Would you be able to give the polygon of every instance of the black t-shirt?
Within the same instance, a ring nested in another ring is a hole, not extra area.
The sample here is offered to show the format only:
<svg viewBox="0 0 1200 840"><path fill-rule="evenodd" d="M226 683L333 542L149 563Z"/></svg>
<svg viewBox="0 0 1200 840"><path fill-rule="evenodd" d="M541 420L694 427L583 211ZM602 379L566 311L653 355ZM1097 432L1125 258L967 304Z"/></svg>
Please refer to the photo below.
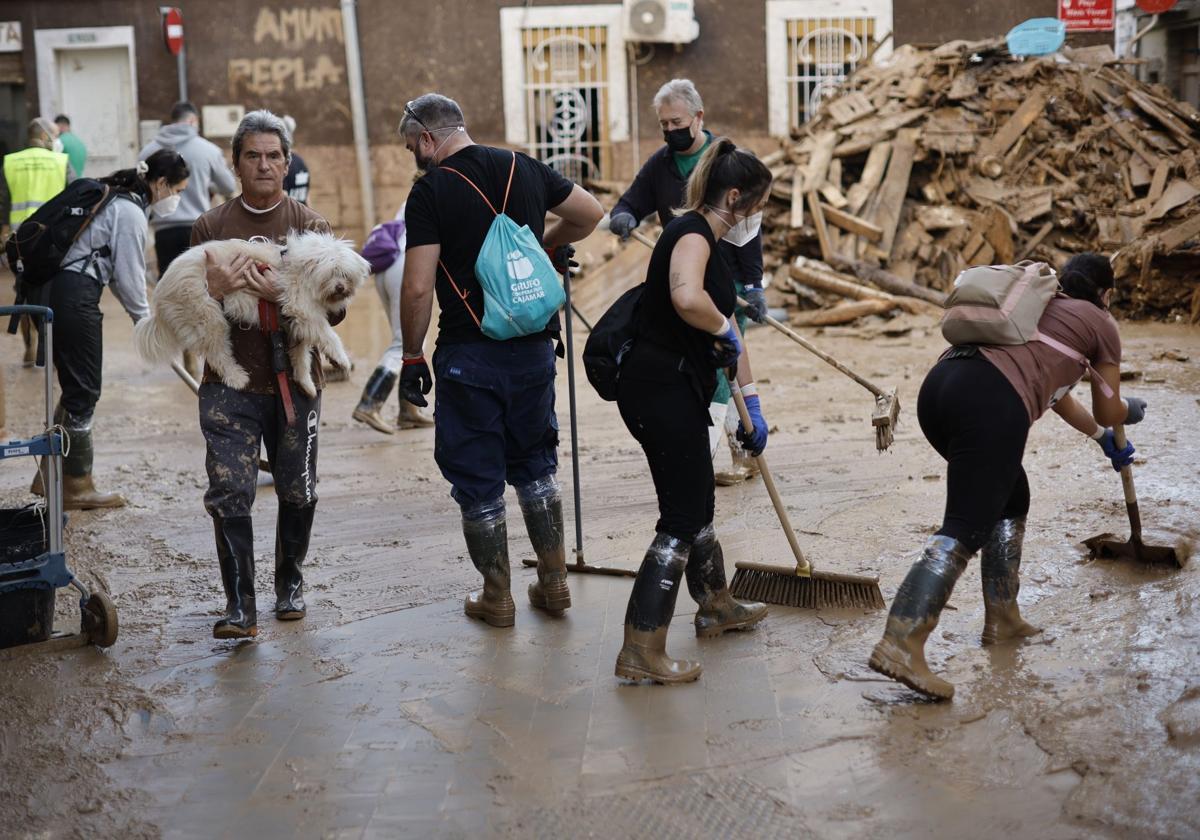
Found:
<svg viewBox="0 0 1200 840"><path fill-rule="evenodd" d="M308 200L310 185L310 172L302 157L293 151L283 185L284 192L290 197L306 205Z"/></svg>
<svg viewBox="0 0 1200 840"><path fill-rule="evenodd" d="M441 246L435 287L440 309L438 345L492 340L482 334L475 318L483 319L483 293L474 271L475 262L495 216L478 192L451 168L472 181L497 210L502 210L519 225L527 225L539 242L543 237L546 212L566 200L573 188L573 183L545 164L516 152L516 166L506 207L505 194L514 152L473 144L448 157L414 184L405 209L407 249L436 243ZM558 331L557 314L542 335Z"/></svg>
<svg viewBox="0 0 1200 840"><path fill-rule="evenodd" d="M706 405L716 386L716 370L710 356L714 338L704 331L688 325L678 313L670 297L669 276L672 253L679 239L694 232L703 235L710 246L710 255L705 269L704 289L721 313L728 317L733 314L736 301L736 291L732 275L717 249L717 242L709 224L702 215L693 211L671 220L665 227L650 258L645 287L639 309L637 337L629 357L622 364L622 376L659 381L672 381L682 373L690 376L698 388L698 393ZM686 364L680 366L681 357Z"/></svg>

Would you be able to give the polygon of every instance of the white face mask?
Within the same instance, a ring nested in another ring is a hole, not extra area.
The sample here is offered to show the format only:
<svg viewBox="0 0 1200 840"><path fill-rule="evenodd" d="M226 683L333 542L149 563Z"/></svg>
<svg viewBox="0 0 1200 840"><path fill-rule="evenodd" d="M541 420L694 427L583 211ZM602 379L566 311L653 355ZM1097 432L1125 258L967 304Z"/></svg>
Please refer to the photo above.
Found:
<svg viewBox="0 0 1200 840"><path fill-rule="evenodd" d="M710 206L711 210L716 213L723 219L732 218L734 222L733 226L721 238L737 247L742 247L754 239L760 231L763 213L761 211L738 221L736 214L731 211L725 211Z"/></svg>
<svg viewBox="0 0 1200 840"><path fill-rule="evenodd" d="M55 136L52 143L52 151L58 153L62 153L64 149L63 143L61 139Z"/></svg>
<svg viewBox="0 0 1200 840"><path fill-rule="evenodd" d="M178 208L180 204L182 196L178 193L174 193L153 203L150 208L153 213L160 217L164 217L172 215Z"/></svg>

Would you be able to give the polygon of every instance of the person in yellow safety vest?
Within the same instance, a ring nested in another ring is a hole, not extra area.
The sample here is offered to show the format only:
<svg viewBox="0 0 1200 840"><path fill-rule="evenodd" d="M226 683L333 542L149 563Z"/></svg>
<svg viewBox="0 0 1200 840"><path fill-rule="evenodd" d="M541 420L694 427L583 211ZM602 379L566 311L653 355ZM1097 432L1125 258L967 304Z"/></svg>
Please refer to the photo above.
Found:
<svg viewBox="0 0 1200 840"><path fill-rule="evenodd" d="M28 147L21 151L5 155L0 170L0 242L6 240L11 229L15 229L42 205L63 190L76 177L69 163L68 155L63 152L56 125L45 117L38 117L29 123L27 131ZM30 321L22 318L22 333L25 345L24 364L28 366L34 364L35 352Z"/></svg>

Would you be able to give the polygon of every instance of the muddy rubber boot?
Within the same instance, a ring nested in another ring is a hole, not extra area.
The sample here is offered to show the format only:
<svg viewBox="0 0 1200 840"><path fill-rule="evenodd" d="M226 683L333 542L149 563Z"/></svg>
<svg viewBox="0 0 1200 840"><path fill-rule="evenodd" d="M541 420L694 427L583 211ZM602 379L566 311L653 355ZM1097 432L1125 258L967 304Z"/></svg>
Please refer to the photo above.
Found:
<svg viewBox="0 0 1200 840"><path fill-rule="evenodd" d="M985 620L981 641L985 646L1039 634L1041 630L1025 621L1021 616L1017 601L1020 585L1019 573L1025 529L1025 517L999 520L981 551L981 573L985 612Z"/></svg>
<svg viewBox="0 0 1200 840"><path fill-rule="evenodd" d="M888 617L883 638L875 647L869 660L869 667L923 694L938 699L952 699L955 686L930 672L924 654L924 646L928 637L935 628L957 580L965 568L971 555L962 544L950 537L936 535L928 539L922 555L912 567L897 593Z"/></svg>
<svg viewBox="0 0 1200 840"><path fill-rule="evenodd" d="M715 637L727 631L749 629L764 618L768 611L765 604L754 602L740 602L734 599L728 588L724 566L723 550L715 534L714 526L711 522L697 536L692 545L685 571L689 593L699 606L694 621L697 636L702 638Z"/></svg>
<svg viewBox="0 0 1200 840"><path fill-rule="evenodd" d="M277 619L285 621L303 619L307 613L303 594L302 566L307 553L315 510L315 504L299 507L280 500L277 523L275 565L275 614Z"/></svg>
<svg viewBox="0 0 1200 840"><path fill-rule="evenodd" d="M226 615L214 624L213 637L219 639L237 639L254 637L258 634L254 578L253 530L251 517L223 517L213 516L218 559L227 600Z"/></svg>
<svg viewBox="0 0 1200 840"><path fill-rule="evenodd" d="M471 560L483 578L483 589L469 594L464 601L464 611L467 616L479 619L494 627L512 627L515 621L515 608L510 589L510 572L504 499L490 501L463 510L463 530Z"/></svg>
<svg viewBox="0 0 1200 840"><path fill-rule="evenodd" d="M757 476L759 472L756 459L745 450L736 436L736 426L732 432L727 426L726 435L731 454L731 468L715 473L715 483L719 486L733 486L744 482Z"/></svg>
<svg viewBox="0 0 1200 840"><path fill-rule="evenodd" d="M428 428L434 426L434 420L420 413L419 408L401 397L399 404L396 427L401 430L417 428Z"/></svg>
<svg viewBox="0 0 1200 840"><path fill-rule="evenodd" d="M554 476L549 476L516 489L518 498L531 543L537 558L537 581L529 585L528 594L531 605L554 615L560 615L571 606L565 551L562 502L560 488Z"/></svg>
<svg viewBox="0 0 1200 840"><path fill-rule="evenodd" d="M676 684L695 681L703 670L699 663L687 660L677 660L668 656L665 649L667 633L673 614L680 583L691 545L666 534L657 533L644 558L633 586L625 618L623 646L616 659L615 676L630 680L650 680L664 684Z"/></svg>
<svg viewBox="0 0 1200 840"><path fill-rule="evenodd" d="M381 433L392 435L395 430L383 417L381 411L397 379L397 375L382 367L376 367L366 384L359 402L351 415L354 420L365 423Z"/></svg>
<svg viewBox="0 0 1200 840"><path fill-rule="evenodd" d="M119 508L127 505L127 500L121 495L114 493L101 493L93 486L92 469L94 457L91 432L82 430L68 431L69 441L69 453L63 457L63 506L65 510L85 510ZM40 469L34 483L41 478Z"/></svg>

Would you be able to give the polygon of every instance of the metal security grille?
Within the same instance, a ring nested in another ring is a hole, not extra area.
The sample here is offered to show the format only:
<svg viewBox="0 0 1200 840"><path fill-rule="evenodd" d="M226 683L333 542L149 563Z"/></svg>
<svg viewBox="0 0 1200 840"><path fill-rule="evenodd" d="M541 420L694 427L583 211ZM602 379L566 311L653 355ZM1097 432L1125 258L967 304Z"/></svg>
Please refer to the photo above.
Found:
<svg viewBox="0 0 1200 840"><path fill-rule="evenodd" d="M875 19L866 17L796 18L787 22L788 43L786 80L789 92L790 127L797 128L815 114L820 105L871 51L877 36Z"/></svg>
<svg viewBox="0 0 1200 840"><path fill-rule="evenodd" d="M608 61L609 35L608 26L547 27L522 29L527 147L529 154L543 161L573 181L602 178L611 160L608 120L609 96Z"/></svg>

